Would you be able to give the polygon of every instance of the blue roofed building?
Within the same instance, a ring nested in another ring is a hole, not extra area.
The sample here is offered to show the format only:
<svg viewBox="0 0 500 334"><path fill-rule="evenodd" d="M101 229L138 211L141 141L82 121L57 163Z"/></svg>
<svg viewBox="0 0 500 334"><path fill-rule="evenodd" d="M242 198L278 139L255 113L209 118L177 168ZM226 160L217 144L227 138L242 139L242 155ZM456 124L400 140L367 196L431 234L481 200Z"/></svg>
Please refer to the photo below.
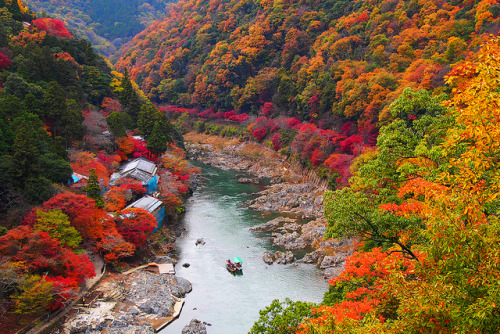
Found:
<svg viewBox="0 0 500 334"><path fill-rule="evenodd" d="M147 159L142 157L133 160L123 166L118 173L114 173L111 177L111 184L115 180L125 177L133 178L141 182L146 189L148 193L155 193L158 189L158 182L159 178L157 174L157 167L154 163Z"/></svg>
<svg viewBox="0 0 500 334"><path fill-rule="evenodd" d="M165 216L165 209L162 202L151 196L147 195L134 202L125 208L141 208L147 211L155 217L158 224L156 228L155 228L153 232L157 230L163 225L163 221Z"/></svg>

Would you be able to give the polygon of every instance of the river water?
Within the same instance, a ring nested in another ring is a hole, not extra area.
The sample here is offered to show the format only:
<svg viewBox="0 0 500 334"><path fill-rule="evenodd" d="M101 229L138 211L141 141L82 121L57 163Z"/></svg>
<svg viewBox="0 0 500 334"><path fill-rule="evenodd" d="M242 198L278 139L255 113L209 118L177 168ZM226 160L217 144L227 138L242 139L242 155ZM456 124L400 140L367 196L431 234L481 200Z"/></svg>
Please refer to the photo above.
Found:
<svg viewBox="0 0 500 334"><path fill-rule="evenodd" d="M263 262L262 255L267 250L274 251L268 236L253 233L248 229L276 217L249 210L242 204L254 193L263 189L253 185L238 184L234 172L220 170L201 165L202 172L208 179L187 201L183 225L187 232L176 240L176 246L179 256L179 261L175 268L177 276L184 277L192 283L193 289L186 297L184 306L178 319L161 331L162 334L180 334L184 326L194 318L212 324L206 328L210 334L233 334L248 333L254 322L258 320L260 310L268 306L275 298L283 301L287 298L304 301L320 302L327 288L327 284L315 266L306 264L290 265L268 265ZM234 275L228 272L225 267L225 259L239 256L243 262L243 275ZM202 237L206 244L196 246L195 241ZM187 268L183 267L184 262L191 265Z"/></svg>

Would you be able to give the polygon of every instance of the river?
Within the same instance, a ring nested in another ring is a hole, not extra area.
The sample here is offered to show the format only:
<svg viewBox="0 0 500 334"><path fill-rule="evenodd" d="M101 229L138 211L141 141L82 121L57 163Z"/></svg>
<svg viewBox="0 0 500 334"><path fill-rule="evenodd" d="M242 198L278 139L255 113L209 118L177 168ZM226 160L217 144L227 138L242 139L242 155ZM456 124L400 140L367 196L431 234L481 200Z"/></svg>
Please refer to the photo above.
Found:
<svg viewBox="0 0 500 334"><path fill-rule="evenodd" d="M274 216L249 210L242 203L263 188L253 185L239 184L235 178L236 172L218 170L202 165L202 173L209 179L186 201L186 211L182 223L187 231L175 241L180 260L175 268L177 276L184 277L192 283L193 289L186 297L184 306L179 318L160 332L164 334L180 334L184 326L194 318L212 324L206 328L210 334L233 334L248 333L254 323L259 317L259 310L269 306L273 299L285 300L287 297L293 300L320 302L327 287L327 283L322 277L321 273L315 266L306 264L290 265L266 265L261 258L266 250L274 250L268 236L254 234L249 228L274 218ZM228 272L225 267L225 259L239 256L243 262L243 275L234 275ZM202 237L206 244L196 246L195 241ZM182 267L183 263L190 263L189 268Z"/></svg>

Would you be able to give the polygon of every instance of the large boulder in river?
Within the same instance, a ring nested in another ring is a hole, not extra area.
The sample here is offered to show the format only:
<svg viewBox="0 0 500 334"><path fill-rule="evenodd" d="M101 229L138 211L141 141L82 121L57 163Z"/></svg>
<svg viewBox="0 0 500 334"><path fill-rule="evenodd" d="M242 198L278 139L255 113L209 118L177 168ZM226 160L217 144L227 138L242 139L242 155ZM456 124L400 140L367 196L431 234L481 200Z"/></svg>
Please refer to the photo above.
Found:
<svg viewBox="0 0 500 334"><path fill-rule="evenodd" d="M237 182L243 184L256 184L256 185L260 183L260 180L256 178L255 178L242 177L238 179Z"/></svg>
<svg viewBox="0 0 500 334"><path fill-rule="evenodd" d="M306 247L307 246L300 238L300 234L296 232L292 232L294 233L278 234L280 233L273 234L273 246L278 247L282 247L287 250L293 250L302 249Z"/></svg>
<svg viewBox="0 0 500 334"><path fill-rule="evenodd" d="M205 334L207 333L206 324L197 319L192 319L190 323L183 328L182 333L183 334Z"/></svg>
<svg viewBox="0 0 500 334"><path fill-rule="evenodd" d="M324 269L333 267L337 267L343 264L346 258L342 255L338 254L337 255L331 256L325 256L319 265L320 269Z"/></svg>
<svg viewBox="0 0 500 334"><path fill-rule="evenodd" d="M269 265L274 263L275 259L274 254L273 254L270 252L265 252L263 256L263 261Z"/></svg>
<svg viewBox="0 0 500 334"><path fill-rule="evenodd" d="M171 286L171 291L174 296L178 298L183 298L188 293L192 291L192 286L190 282L188 280L181 277L176 277L175 280L175 284Z"/></svg>
<svg viewBox="0 0 500 334"><path fill-rule="evenodd" d="M295 257L293 253L291 251L283 252L278 251L274 253L275 261L278 264L287 264L291 263L295 261Z"/></svg>
<svg viewBox="0 0 500 334"><path fill-rule="evenodd" d="M317 263L321 260L322 260L325 255L323 251L316 250L316 251L309 253L307 253L301 260L300 258L300 262L304 263L313 264Z"/></svg>

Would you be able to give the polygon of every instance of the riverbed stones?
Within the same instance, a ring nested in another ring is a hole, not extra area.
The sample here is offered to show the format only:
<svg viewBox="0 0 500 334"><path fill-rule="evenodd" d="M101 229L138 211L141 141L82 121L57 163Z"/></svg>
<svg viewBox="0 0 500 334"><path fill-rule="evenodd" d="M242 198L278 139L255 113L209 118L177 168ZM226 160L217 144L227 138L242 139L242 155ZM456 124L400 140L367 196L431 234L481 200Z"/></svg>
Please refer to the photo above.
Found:
<svg viewBox="0 0 500 334"><path fill-rule="evenodd" d="M171 263L175 265L178 262L177 259L174 258L169 256L163 255L165 256L159 256L155 257L154 261L152 262L159 263Z"/></svg>
<svg viewBox="0 0 500 334"><path fill-rule="evenodd" d="M265 252L263 255L263 261L268 264L270 265L274 263L281 264L289 264L294 262L295 260L295 255L290 251L285 252L277 251L274 254L270 252Z"/></svg>
<svg viewBox="0 0 500 334"><path fill-rule="evenodd" d="M275 263L280 264L289 264L294 262L295 261L295 257L293 253L290 251L283 252L279 251L276 251L274 255L275 259Z"/></svg>
<svg viewBox="0 0 500 334"><path fill-rule="evenodd" d="M90 307L81 308L79 313L72 318L65 324L66 332L74 334L85 333L119 333L130 334L134 333L145 334L155 333L154 329L147 320L151 317L165 317L172 316L176 302L191 291L191 283L183 278L168 274L156 274L140 270L127 275L117 275L109 277L98 285L95 289L96 293L100 293L108 298L94 301Z"/></svg>
<svg viewBox="0 0 500 334"><path fill-rule="evenodd" d="M184 327L182 331L182 334L206 334L207 332L206 325L207 324L197 319L192 319L189 324Z"/></svg>
<svg viewBox="0 0 500 334"><path fill-rule="evenodd" d="M180 298L184 298L186 294L192 291L192 286L191 284L188 280L181 277L175 277L174 280L176 284L171 285L170 288L171 292L175 297Z"/></svg>
<svg viewBox="0 0 500 334"><path fill-rule="evenodd" d="M250 228L249 230L254 232L257 231L277 231L279 227L283 226L286 223L295 223L296 219L291 218L287 217L278 217L274 219L267 222Z"/></svg>
<svg viewBox="0 0 500 334"><path fill-rule="evenodd" d="M238 178L237 182L243 184L259 184L260 182L260 180L256 178L240 177L242 178Z"/></svg>
<svg viewBox="0 0 500 334"><path fill-rule="evenodd" d="M200 238L196 240L195 244L196 246L201 245L205 245L205 242L203 238Z"/></svg>
<svg viewBox="0 0 500 334"><path fill-rule="evenodd" d="M103 333L144 334L151 334L155 333L154 328L146 321L141 320L133 315L123 312L115 312L114 310L117 303L98 301L90 308L81 309L79 314L70 321L65 324L65 332L72 334L98 334Z"/></svg>
<svg viewBox="0 0 500 334"><path fill-rule="evenodd" d="M273 184L266 189L258 193L258 197L250 200L245 203L250 208L259 211L271 211L298 215L308 217L323 217L322 206L322 197L324 190L320 189L309 183L292 184L284 183L280 184Z"/></svg>
<svg viewBox="0 0 500 334"><path fill-rule="evenodd" d="M136 305L144 313L157 315L162 317L166 317L172 314L174 306L176 302L176 297L184 297L185 294L190 291L190 284L187 284L185 279L171 275L164 275L154 274L147 272L139 272L131 275L132 279L128 284L128 295L126 301Z"/></svg>
<svg viewBox="0 0 500 334"><path fill-rule="evenodd" d="M265 252L263 255L263 260L265 263L270 265L274 263L275 259L274 254L270 252Z"/></svg>

